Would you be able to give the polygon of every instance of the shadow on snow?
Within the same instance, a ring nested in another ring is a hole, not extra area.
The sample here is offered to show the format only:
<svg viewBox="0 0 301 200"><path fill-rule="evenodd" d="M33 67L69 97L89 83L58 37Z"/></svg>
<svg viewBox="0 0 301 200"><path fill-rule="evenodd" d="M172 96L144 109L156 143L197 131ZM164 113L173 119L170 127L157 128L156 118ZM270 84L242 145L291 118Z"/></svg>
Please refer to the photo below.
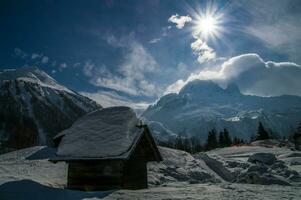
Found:
<svg viewBox="0 0 301 200"><path fill-rule="evenodd" d="M52 188L30 180L21 180L19 181L14 181L5 183L0 186L0 199L3 200L55 200L59 199L68 200L81 200L87 198L103 198L115 191L115 190L108 191L94 192L87 192L71 190L58 188Z"/></svg>

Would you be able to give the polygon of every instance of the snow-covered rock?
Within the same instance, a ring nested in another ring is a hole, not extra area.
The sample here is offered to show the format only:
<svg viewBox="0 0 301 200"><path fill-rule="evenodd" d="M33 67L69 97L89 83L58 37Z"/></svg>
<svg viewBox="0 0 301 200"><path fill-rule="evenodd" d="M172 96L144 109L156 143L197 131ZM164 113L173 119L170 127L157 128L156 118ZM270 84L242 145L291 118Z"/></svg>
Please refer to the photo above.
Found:
<svg viewBox="0 0 301 200"><path fill-rule="evenodd" d="M254 163L258 163L256 162L262 163L267 165L271 165L275 163L277 159L276 158L274 154L270 153L256 153L252 155L251 155L248 160L248 162Z"/></svg>
<svg viewBox="0 0 301 200"><path fill-rule="evenodd" d="M72 123L81 116L96 109L102 108L97 103L75 92L70 90L56 82L52 77L36 67L26 67L18 69L4 70L0 71L0 96L1 102L6 102L0 104L0 148L22 148L42 144L51 144L53 136L59 132L71 126Z"/></svg>
<svg viewBox="0 0 301 200"><path fill-rule="evenodd" d="M151 185L165 185L172 184L178 182L197 183L201 183L212 182L212 183L221 182L209 171L207 171L208 168L204 161L194 158L193 156L186 152L163 147L159 148L161 154L163 158L163 161L159 163L148 163L148 180Z"/></svg>
<svg viewBox="0 0 301 200"><path fill-rule="evenodd" d="M295 146L295 145L288 141L284 140L268 139L266 140L258 140L251 143L251 145L256 146L271 147L269 148L277 147L281 147L292 148L292 150Z"/></svg>
<svg viewBox="0 0 301 200"><path fill-rule="evenodd" d="M290 162L286 159L290 156L299 155L297 152L297 154L289 148L285 147L275 147L273 148L253 145L253 146L230 147L213 150L207 153L206 152L207 156L219 162L218 170L214 170L225 180L227 180L223 172L231 173L234 178L229 181L240 183L258 184L267 185L273 184L284 185L296 185L301 186L301 176L300 163L292 166ZM296 158L295 156L290 158Z"/></svg>
<svg viewBox="0 0 301 200"><path fill-rule="evenodd" d="M292 132L301 120L301 97L295 96L264 97L245 95L240 93L238 87L234 85L230 85L225 90L211 81L198 80L194 80L185 85L178 94L168 94L162 97L153 105L149 106L142 116L151 121L156 121L161 123L168 129L177 134L181 133L188 135L197 136L205 140L209 130L213 129L222 130L226 127L232 136L236 136L240 138L249 140L256 132L260 120L266 129L270 129L276 134L280 136L286 136Z"/></svg>

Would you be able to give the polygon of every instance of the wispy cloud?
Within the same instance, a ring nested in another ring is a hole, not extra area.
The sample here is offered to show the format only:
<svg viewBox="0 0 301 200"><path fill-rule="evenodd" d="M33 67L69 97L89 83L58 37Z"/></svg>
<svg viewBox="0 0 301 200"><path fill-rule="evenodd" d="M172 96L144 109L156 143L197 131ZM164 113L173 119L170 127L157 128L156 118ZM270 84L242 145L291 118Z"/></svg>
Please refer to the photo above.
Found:
<svg viewBox="0 0 301 200"><path fill-rule="evenodd" d="M68 67L69 66L65 63L61 63L59 66L59 70L60 72Z"/></svg>
<svg viewBox="0 0 301 200"><path fill-rule="evenodd" d="M151 40L150 39L149 43L152 44L158 43L161 39L162 38L155 38Z"/></svg>
<svg viewBox="0 0 301 200"><path fill-rule="evenodd" d="M19 48L14 48L14 55L12 56L21 57L19 58L24 59L29 56L28 55L26 52Z"/></svg>
<svg viewBox="0 0 301 200"><path fill-rule="evenodd" d="M128 106L139 110L146 109L149 104L148 102L140 101L133 101L123 96L118 95L116 92L112 92L101 91L93 93L85 92L81 92L79 93L90 98L94 100L104 107L119 106Z"/></svg>
<svg viewBox="0 0 301 200"><path fill-rule="evenodd" d="M48 63L49 59L49 57L47 56L43 56L41 60L41 63L45 64Z"/></svg>
<svg viewBox="0 0 301 200"><path fill-rule="evenodd" d="M77 62L73 64L73 68L77 68L80 67L81 63Z"/></svg>
<svg viewBox="0 0 301 200"><path fill-rule="evenodd" d="M106 39L109 44L114 47L123 49L126 53L123 57L123 62L116 68L115 72L110 71L106 65L97 65L91 61L86 62L83 68L83 72L86 76L90 77L90 83L97 86L108 88L118 91L124 92L131 95L138 95L153 96L158 94L158 88L154 83L150 81L149 77L155 73L159 70L159 66L157 62L142 44L136 41L132 35L131 36L118 39L116 39L113 35Z"/></svg>
<svg viewBox="0 0 301 200"><path fill-rule="evenodd" d="M191 22L192 20L192 19L189 15L185 16L180 16L177 14L173 15L168 19L169 22L174 23L175 23L177 28L180 29L184 28L185 24Z"/></svg>
<svg viewBox="0 0 301 200"><path fill-rule="evenodd" d="M169 34L168 33L172 28L172 26L166 26L168 27L163 27L162 30L162 36L165 37Z"/></svg>
<svg viewBox="0 0 301 200"><path fill-rule="evenodd" d="M51 66L54 67L57 65L57 61L52 61Z"/></svg>
<svg viewBox="0 0 301 200"><path fill-rule="evenodd" d="M25 51L19 48L15 48L14 51L14 56L25 60L27 66L28 65L32 65L47 64L49 61L49 57L45 55L42 53L31 53L33 54L28 53Z"/></svg>
<svg viewBox="0 0 301 200"><path fill-rule="evenodd" d="M33 53L31 57L32 60L33 58L33 60L41 57L41 55L37 53Z"/></svg>
<svg viewBox="0 0 301 200"><path fill-rule="evenodd" d="M298 1L286 0L288 1L277 1L277 3L272 0L266 0L264 1L243 1L238 3L245 12L253 19L249 25L245 27L245 33L254 36L260 40L272 51L289 56L290 60L301 64L301 59L300 55L301 47L301 41L300 37L301 33L301 24L300 20L301 16L300 7L300 2ZM247 10L244 6L246 2L248 5Z"/></svg>
<svg viewBox="0 0 301 200"><path fill-rule="evenodd" d="M84 75L89 76L87 77L91 77L93 76L93 72L95 64L94 63L93 64L91 60L87 60L84 65L83 67L83 71Z"/></svg>

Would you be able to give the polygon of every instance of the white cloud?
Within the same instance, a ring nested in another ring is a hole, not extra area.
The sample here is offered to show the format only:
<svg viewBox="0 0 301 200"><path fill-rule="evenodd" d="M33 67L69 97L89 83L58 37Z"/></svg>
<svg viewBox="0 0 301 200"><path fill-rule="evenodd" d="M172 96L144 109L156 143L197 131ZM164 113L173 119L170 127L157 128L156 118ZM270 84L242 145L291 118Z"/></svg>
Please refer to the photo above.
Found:
<svg viewBox="0 0 301 200"><path fill-rule="evenodd" d="M178 80L174 83L168 86L165 91L164 94L173 93L178 93L180 90L187 82L186 82L181 79L179 80Z"/></svg>
<svg viewBox="0 0 301 200"><path fill-rule="evenodd" d="M210 60L216 58L216 56L215 52L212 48L207 45L207 43L200 38L196 36L195 37L196 40L192 43L191 44L191 49L192 49L194 54L197 55L197 59L200 64Z"/></svg>
<svg viewBox="0 0 301 200"><path fill-rule="evenodd" d="M186 25L184 24L188 23L192 21L192 19L189 15L185 16L180 16L177 14L173 15L167 20L170 22L175 23L177 28L180 29L181 29Z"/></svg>
<svg viewBox="0 0 301 200"><path fill-rule="evenodd" d="M146 109L149 104L149 103L141 101L140 102L136 102L132 101L129 99L119 95L115 92L112 92L100 91L95 93L81 92L79 93L90 98L94 100L104 107L119 106L127 106L131 107L135 109Z"/></svg>
<svg viewBox="0 0 301 200"><path fill-rule="evenodd" d="M295 63L287 62L281 62L279 63L271 61L265 62L258 54L245 54L228 59L220 67L215 70L203 70L196 74L191 74L186 81L180 80L171 85L166 89L165 93L177 92L188 82L196 79L207 80L212 80L224 87L231 82L235 82L243 93L262 96L277 96L286 94L293 95L301 95L301 89L300 85L301 75L301 67Z"/></svg>
<svg viewBox="0 0 301 200"><path fill-rule="evenodd" d="M42 63L44 64L48 63L49 59L49 57L45 56L43 56L41 60Z"/></svg>

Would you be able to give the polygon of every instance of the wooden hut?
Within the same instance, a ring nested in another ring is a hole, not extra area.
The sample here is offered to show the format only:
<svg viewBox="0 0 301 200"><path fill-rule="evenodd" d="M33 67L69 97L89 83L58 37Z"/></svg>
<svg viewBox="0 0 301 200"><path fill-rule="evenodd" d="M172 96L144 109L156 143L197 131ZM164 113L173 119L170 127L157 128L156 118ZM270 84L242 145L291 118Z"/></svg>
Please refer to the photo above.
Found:
<svg viewBox="0 0 301 200"><path fill-rule="evenodd" d="M72 127L62 132L55 138L55 142L58 146L56 157L49 159L53 162L63 161L68 163L68 173L67 188L74 189L89 191L98 190L106 190L119 188L130 189L138 189L147 188L147 161L155 161L160 162L162 158L158 149L147 126L140 124L133 110L127 107L112 107L102 109L88 114L75 122Z"/></svg>

